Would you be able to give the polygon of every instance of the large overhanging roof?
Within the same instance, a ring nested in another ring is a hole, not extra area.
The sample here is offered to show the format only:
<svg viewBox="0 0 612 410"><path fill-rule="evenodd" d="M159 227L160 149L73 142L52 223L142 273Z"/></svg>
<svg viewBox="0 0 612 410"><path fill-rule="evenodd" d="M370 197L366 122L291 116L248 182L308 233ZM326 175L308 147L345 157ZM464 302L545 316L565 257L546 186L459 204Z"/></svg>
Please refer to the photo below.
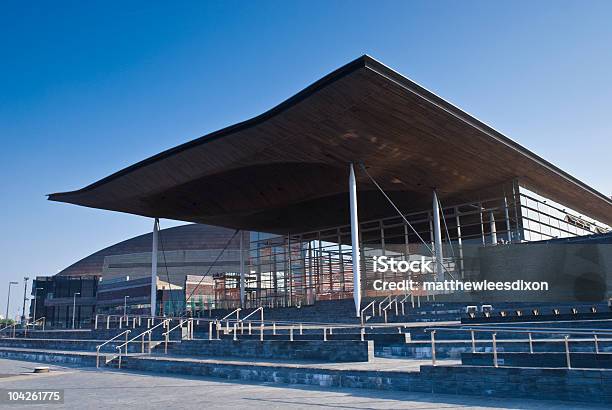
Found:
<svg viewBox="0 0 612 410"><path fill-rule="evenodd" d="M422 209L431 204L431 188L436 187L443 204L474 199L474 193L485 196L490 188L517 179L532 190L608 224L612 224L612 201L608 198L466 113L370 57L363 56L331 73L266 113L168 150L131 166L77 191L52 194L50 200L153 217L167 218L236 228L280 233L301 232L348 223L348 163L365 163L369 172L406 211ZM392 215L392 211L364 174L357 169L360 220Z"/></svg>

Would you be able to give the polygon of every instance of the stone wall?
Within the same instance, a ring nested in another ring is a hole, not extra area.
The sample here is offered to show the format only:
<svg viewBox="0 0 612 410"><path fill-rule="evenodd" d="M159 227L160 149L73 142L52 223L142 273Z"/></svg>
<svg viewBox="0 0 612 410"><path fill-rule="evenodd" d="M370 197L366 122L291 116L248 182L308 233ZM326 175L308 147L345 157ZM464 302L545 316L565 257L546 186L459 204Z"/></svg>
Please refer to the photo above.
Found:
<svg viewBox="0 0 612 410"><path fill-rule="evenodd" d="M220 340L185 340L173 347L172 354L194 356L231 357L265 359L294 360L306 360L311 361L322 360L328 362L361 362L368 361L374 357L374 345L372 341L344 341L300 340L290 341L270 340L262 342L258 340L239 340L235 341L226 339Z"/></svg>

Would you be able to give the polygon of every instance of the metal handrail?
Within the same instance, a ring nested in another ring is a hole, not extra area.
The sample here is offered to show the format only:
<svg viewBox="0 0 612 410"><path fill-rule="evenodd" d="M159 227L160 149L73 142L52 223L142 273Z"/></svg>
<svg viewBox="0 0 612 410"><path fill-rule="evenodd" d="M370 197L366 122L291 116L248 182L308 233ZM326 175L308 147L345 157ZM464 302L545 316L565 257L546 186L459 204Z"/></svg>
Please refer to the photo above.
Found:
<svg viewBox="0 0 612 410"><path fill-rule="evenodd" d="M112 338L97 346L96 347L96 367L99 368L99 359L100 349L105 345L112 341L113 341L124 334L126 335L126 341L127 343L128 335L132 331L128 329L118 334ZM126 350L127 352L127 348L126 346Z"/></svg>
<svg viewBox="0 0 612 410"><path fill-rule="evenodd" d="M240 308L241 307L237 308L233 311L228 314L219 320L223 321L227 319L235 313L236 315L236 320L240 320L239 315L239 314L242 309Z"/></svg>
<svg viewBox="0 0 612 410"><path fill-rule="evenodd" d="M402 316L406 315L405 314L405 307L404 305L408 298L409 297L411 298L411 302L413 309L414 307L414 296L412 292L407 294L406 294L403 299L399 302L401 305Z"/></svg>
<svg viewBox="0 0 612 410"><path fill-rule="evenodd" d="M383 315L382 314L382 312L381 308L383 303L389 299L390 301L391 295L388 295L382 300L378 303L378 308L379 316Z"/></svg>
<svg viewBox="0 0 612 410"><path fill-rule="evenodd" d="M476 330L480 329L485 330L495 330L504 333L508 330L515 330L528 331L532 333L537 333L534 331L552 331L559 332L559 334L566 334L564 333L590 335L594 333L601 334L612 334L612 329L604 329L582 328L558 328L536 327L503 327L481 326L463 326L459 329L472 329Z"/></svg>
<svg viewBox="0 0 612 410"><path fill-rule="evenodd" d="M126 346L125 351L126 349L126 357L127 355L127 346L132 342L141 337L142 337L142 345L141 352L144 353L144 337L147 333L149 336L149 354L151 350L151 334L153 330L162 325L165 325L170 322L171 319L166 319L158 324L144 331L138 335L115 348L119 351L119 359L118 368L121 368L121 361L122 357L121 350L122 347Z"/></svg>
<svg viewBox="0 0 612 410"><path fill-rule="evenodd" d="M45 317L42 317L36 320L31 323L26 323L24 326L24 337L27 337L27 332L28 326L32 326L34 328L38 322L42 321L42 331L44 331L46 321Z"/></svg>
<svg viewBox="0 0 612 410"><path fill-rule="evenodd" d="M38 319L37 319L30 324L33 326L35 326L37 322L43 321L42 322L42 330L44 331L46 323L46 317L44 316Z"/></svg>
<svg viewBox="0 0 612 410"><path fill-rule="evenodd" d="M432 365L436 366L435 345L435 333L438 331L457 331L470 332L472 341L472 352L475 353L475 340L474 333L492 333L492 340L493 366L498 368L497 345L497 333L510 333L527 334L529 338L530 354L533 354L533 345L532 334L562 335L564 337L563 341L565 346L566 362L567 368L571 369L570 351L569 348L570 335L591 335L594 337L595 351L599 355L599 348L597 335L611 335L612 333L606 330L577 331L573 329L565 330L541 330L525 328L521 329L503 328L462 327L456 328L430 327L423 330L431 333Z"/></svg>
<svg viewBox="0 0 612 410"><path fill-rule="evenodd" d="M375 315L375 306L376 300L372 300L367 306L362 309L361 308L360 315L361 325L363 326L367 320L364 320L364 318L363 314L371 305L372 307L372 317L376 316Z"/></svg>
<svg viewBox="0 0 612 410"><path fill-rule="evenodd" d="M189 318L187 319L181 319L177 325L167 330L166 332L162 333L162 336L164 336L164 342L165 344L164 349L164 353L167 354L168 344L169 340L169 336L171 332L178 328L182 328L183 325L186 321L188 324L188 336L187 340L191 340L193 337L193 318ZM181 335L181 340L182 338L182 333Z"/></svg>
<svg viewBox="0 0 612 410"><path fill-rule="evenodd" d="M261 314L260 319L262 323L264 320L264 309L263 307L259 307L253 311L243 318L242 319L238 319L238 322L242 322L244 321L254 314L259 311L261 311Z"/></svg>
<svg viewBox="0 0 612 410"><path fill-rule="evenodd" d="M398 314L397 297L394 297L396 298L390 300L389 302L383 309L385 323L387 323L387 310L389 310L392 304L395 304L396 315Z"/></svg>
<svg viewBox="0 0 612 410"><path fill-rule="evenodd" d="M157 319L161 321L168 319L180 319L180 317L157 316L128 314L126 315L116 315L96 314L94 321L94 328L97 329L99 325L99 318L106 318L106 328L109 329L110 322L112 318L119 319L118 321L121 325L124 321L128 322L129 318L138 319L139 326L143 319L149 320L153 319L153 320Z"/></svg>
<svg viewBox="0 0 612 410"><path fill-rule="evenodd" d="M7 325L7 326L1 329L0 328L0 332L2 332L8 329L12 328L13 330L13 338L15 338L16 332L16 328L18 324L17 322L16 322L11 325Z"/></svg>

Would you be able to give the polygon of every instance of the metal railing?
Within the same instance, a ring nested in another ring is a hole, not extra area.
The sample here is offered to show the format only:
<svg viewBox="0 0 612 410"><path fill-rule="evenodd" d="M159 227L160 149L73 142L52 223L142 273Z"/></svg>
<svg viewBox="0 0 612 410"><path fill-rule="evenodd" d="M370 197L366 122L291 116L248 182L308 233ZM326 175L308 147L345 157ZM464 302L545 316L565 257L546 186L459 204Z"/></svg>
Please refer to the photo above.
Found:
<svg viewBox="0 0 612 410"><path fill-rule="evenodd" d="M382 305L386 302L391 299L391 295L389 295L387 296L379 302L378 303L378 310L379 316L382 316Z"/></svg>
<svg viewBox="0 0 612 410"><path fill-rule="evenodd" d="M168 348L169 339L171 332L179 328L181 329L181 340L193 340L193 318L186 319L181 319L178 324L161 334L164 338L164 353L167 354ZM182 330L184 323L187 323L187 335L186 339L183 339Z"/></svg>
<svg viewBox="0 0 612 410"><path fill-rule="evenodd" d="M130 331L129 329L122 332L101 344L97 346L96 347L96 367L99 368L99 361L100 351L102 347L111 342L117 339L121 336L125 334L126 342L127 343L128 341L128 337L131 330ZM118 356L114 355L109 359L105 359L105 364L107 364ZM127 355L127 344L125 350Z"/></svg>
<svg viewBox="0 0 612 410"><path fill-rule="evenodd" d="M370 308L371 306L372 310L372 316L370 317L374 317L375 315L375 308L376 300L373 300L365 307L360 311L360 319L362 327L369 318L366 318L364 321L364 312Z"/></svg>
<svg viewBox="0 0 612 410"><path fill-rule="evenodd" d="M42 331L46 330L45 329L46 321L46 317L42 316L44 317L39 318L32 322L26 325L27 326L32 326L34 329L38 323L42 322Z"/></svg>
<svg viewBox="0 0 612 410"><path fill-rule="evenodd" d="M23 329L24 331L24 337L27 337L28 327L29 326L31 326L34 330L37 324L38 323L42 323L42 331L46 330L45 329L45 324L46 320L45 317L41 317L33 322L25 324Z"/></svg>
<svg viewBox="0 0 612 410"><path fill-rule="evenodd" d="M392 305L396 306L395 307L395 311L396 317L398 314L398 304L397 297L394 298L389 300L388 304L383 308L382 313L383 311L384 321L386 323L388 323L388 318L387 311L390 310Z"/></svg>
<svg viewBox="0 0 612 410"><path fill-rule="evenodd" d="M168 319L174 319L173 317L142 315L116 315L96 314L94 321L94 329L100 328L100 318L105 322L105 329L111 329L111 323L117 323L117 328L121 329L125 326L130 327L130 318L132 323L131 326L133 328L140 327L145 319L147 327L154 325L156 320L162 321Z"/></svg>
<svg viewBox="0 0 612 410"><path fill-rule="evenodd" d="M12 329L12 337L15 338L16 334L16 329L18 325L18 323L14 323L12 324L7 326L1 329L0 330L0 334L8 329Z"/></svg>
<svg viewBox="0 0 612 410"><path fill-rule="evenodd" d="M148 335L148 348L147 350L150 355L153 345L151 338L152 331L160 326L168 327L171 319L166 319L154 326L144 331L138 335L115 348L118 350L118 368L121 368L122 356L121 350L125 345L125 354L127 357L127 351L129 343L141 338L141 353L145 353L144 349L145 343L145 336ZM155 345L160 343L160 342Z"/></svg>
<svg viewBox="0 0 612 410"><path fill-rule="evenodd" d="M241 310L242 310L239 306L239 308L237 308L219 320L223 321L226 320L235 314L236 314L236 320L240 320L239 315Z"/></svg>
<svg viewBox="0 0 612 410"><path fill-rule="evenodd" d="M253 311L243 318L242 319L238 319L239 322L243 322L250 317L259 311L261 312L260 315L260 319L262 323L264 320L264 307L259 307Z"/></svg>
<svg viewBox="0 0 612 410"><path fill-rule="evenodd" d="M612 331L608 330L590 329L577 330L573 329L551 329L521 328L521 329L502 327L494 327L484 328L480 327L462 327L458 328L446 327L436 327L426 328L424 332L430 332L431 336L431 347L432 365L436 367L435 333L439 331L470 332L471 336L472 349L472 353L476 353L476 344L475 333L491 333L491 338L493 358L493 367L499 367L497 344L497 333L523 334L527 334L530 350L530 354L534 354L533 345L533 334L558 335L563 336L563 341L565 349L566 363L566 368L571 369L571 362L569 344L571 335L580 335L593 336L593 340L595 348L595 353L599 354L599 340L598 335L612 336ZM541 339L538 341L551 342L556 342L555 340L547 339Z"/></svg>

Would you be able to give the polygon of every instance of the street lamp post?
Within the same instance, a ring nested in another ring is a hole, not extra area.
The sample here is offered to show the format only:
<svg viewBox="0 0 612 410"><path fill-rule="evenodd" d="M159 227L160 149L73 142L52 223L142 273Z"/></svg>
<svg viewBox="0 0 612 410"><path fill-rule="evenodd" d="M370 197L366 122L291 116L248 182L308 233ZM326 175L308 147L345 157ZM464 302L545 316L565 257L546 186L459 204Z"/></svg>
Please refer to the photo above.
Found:
<svg viewBox="0 0 612 410"><path fill-rule="evenodd" d="M27 301L27 285L29 278L30 277L24 277L24 294L22 312L21 323L23 324L27 323L25 313L25 309Z"/></svg>
<svg viewBox="0 0 612 410"><path fill-rule="evenodd" d="M7 304L6 311L6 315L5 317L7 321L9 318L9 314L10 298L11 285L16 285L19 283L15 281L11 281L9 282L8 291Z"/></svg>
<svg viewBox="0 0 612 410"><path fill-rule="evenodd" d="M76 296L82 294L79 292L75 292L73 296L73 307L72 324L72 329L75 329L75 322L76 300Z"/></svg>
<svg viewBox="0 0 612 410"><path fill-rule="evenodd" d="M33 323L35 323L36 319L37 298L37 294L38 290L42 290L45 288L38 287L36 289L35 287L34 301L33 318Z"/></svg>
<svg viewBox="0 0 612 410"><path fill-rule="evenodd" d="M124 318L127 318L127 299L131 296L127 295L125 296L124 297ZM127 320L126 323L127 325Z"/></svg>

